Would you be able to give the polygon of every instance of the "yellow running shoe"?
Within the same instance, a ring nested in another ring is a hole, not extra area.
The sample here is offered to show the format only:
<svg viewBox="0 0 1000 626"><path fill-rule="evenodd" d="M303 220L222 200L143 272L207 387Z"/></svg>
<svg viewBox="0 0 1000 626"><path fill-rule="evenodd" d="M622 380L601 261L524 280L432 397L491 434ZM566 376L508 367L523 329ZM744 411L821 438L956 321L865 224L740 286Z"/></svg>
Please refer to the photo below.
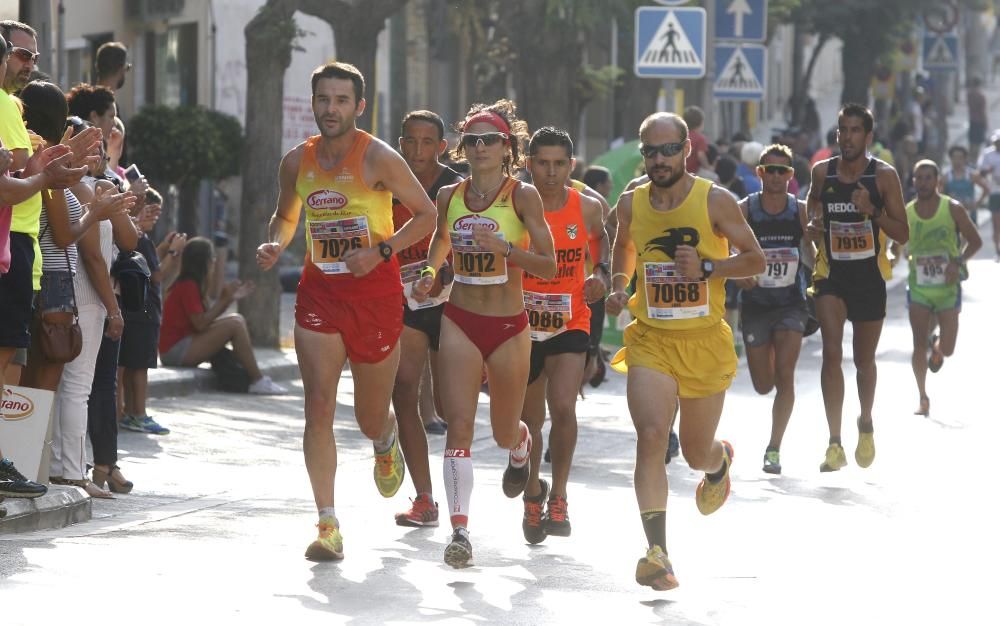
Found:
<svg viewBox="0 0 1000 626"><path fill-rule="evenodd" d="M651 587L655 590L664 591L673 589L679 586L670 562L666 554L657 544L647 550L646 556L640 559L637 564L635 578L638 584Z"/></svg>
<svg viewBox="0 0 1000 626"><path fill-rule="evenodd" d="M820 468L820 472L830 472L839 470L847 465L846 454L842 446L836 443L831 443L828 447L825 454L825 459Z"/></svg>
<svg viewBox="0 0 1000 626"><path fill-rule="evenodd" d="M322 561L339 560L344 558L342 536L339 530L339 524L335 518L329 517L322 517L316 526L319 530L318 538L310 544L305 553L305 558L312 561Z"/></svg>
<svg viewBox="0 0 1000 626"><path fill-rule="evenodd" d="M700 482L696 490L696 504L699 511L704 515L708 515L718 510L726 501L730 492L730 470L734 454L733 446L727 441L722 441L725 465L724 477L717 482L709 482L707 474Z"/></svg>
<svg viewBox="0 0 1000 626"><path fill-rule="evenodd" d="M389 498L395 495L402 485L405 474L405 464L399 446L398 433L394 433L393 442L388 451L375 454L374 479L379 492L384 497Z"/></svg>
<svg viewBox="0 0 1000 626"><path fill-rule="evenodd" d="M855 458L858 465L862 468L867 468L873 463L876 453L875 448L873 432L860 432L860 420L858 420L859 428L859 434L857 446L855 452Z"/></svg>

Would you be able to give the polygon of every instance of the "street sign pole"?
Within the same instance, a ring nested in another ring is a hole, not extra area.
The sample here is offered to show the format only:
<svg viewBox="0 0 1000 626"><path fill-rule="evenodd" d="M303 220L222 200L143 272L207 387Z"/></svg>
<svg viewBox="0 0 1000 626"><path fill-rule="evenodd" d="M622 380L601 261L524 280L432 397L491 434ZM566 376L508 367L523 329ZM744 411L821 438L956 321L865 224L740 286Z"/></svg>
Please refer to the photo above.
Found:
<svg viewBox="0 0 1000 626"><path fill-rule="evenodd" d="M718 135L720 127L719 107L709 105L713 100L713 86L716 78L715 73L715 53L714 48L715 36L715 19L716 5L715 1L705 2L706 12L707 33L706 58L706 75L703 81L702 90L702 107L705 113L706 119L704 134L708 136Z"/></svg>

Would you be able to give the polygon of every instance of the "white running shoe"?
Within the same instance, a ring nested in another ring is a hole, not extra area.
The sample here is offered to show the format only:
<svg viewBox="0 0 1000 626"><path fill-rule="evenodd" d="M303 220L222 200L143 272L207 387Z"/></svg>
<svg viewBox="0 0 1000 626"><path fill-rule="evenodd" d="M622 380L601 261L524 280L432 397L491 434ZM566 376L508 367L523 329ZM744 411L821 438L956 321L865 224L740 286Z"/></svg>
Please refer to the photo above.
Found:
<svg viewBox="0 0 1000 626"><path fill-rule="evenodd" d="M279 395L288 393L287 389L273 381L270 377L265 375L260 379L249 386L248 393L262 395Z"/></svg>

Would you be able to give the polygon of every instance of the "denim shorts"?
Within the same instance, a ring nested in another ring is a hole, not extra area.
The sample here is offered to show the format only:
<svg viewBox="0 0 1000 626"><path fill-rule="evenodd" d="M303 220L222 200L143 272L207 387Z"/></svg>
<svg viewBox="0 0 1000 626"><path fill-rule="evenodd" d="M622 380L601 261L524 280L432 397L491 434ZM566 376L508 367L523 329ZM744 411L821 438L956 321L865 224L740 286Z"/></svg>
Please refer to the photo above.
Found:
<svg viewBox="0 0 1000 626"><path fill-rule="evenodd" d="M64 312L72 312L75 307L73 285L73 275L68 271L50 271L42 273L41 286L37 301L37 305L39 313Z"/></svg>
<svg viewBox="0 0 1000 626"><path fill-rule="evenodd" d="M182 366L184 357L192 341L192 337L188 336L179 340L169 349L165 352L160 354L160 360L164 366Z"/></svg>

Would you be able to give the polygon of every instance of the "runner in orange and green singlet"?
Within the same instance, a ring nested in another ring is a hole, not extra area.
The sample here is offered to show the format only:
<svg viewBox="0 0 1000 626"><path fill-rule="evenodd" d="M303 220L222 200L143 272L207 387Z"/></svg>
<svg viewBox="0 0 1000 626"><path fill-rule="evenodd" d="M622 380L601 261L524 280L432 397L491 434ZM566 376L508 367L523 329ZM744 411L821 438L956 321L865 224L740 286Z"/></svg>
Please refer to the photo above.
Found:
<svg viewBox="0 0 1000 626"><path fill-rule="evenodd" d="M603 298L610 280L608 265L609 247L603 226L603 212L600 203L567 184L574 165L572 141L567 132L544 126L533 134L528 147L528 170L543 202L545 218L553 237L558 267L555 278L542 279L529 275L524 276L524 303L529 319L531 339L530 371L522 418L532 433L531 474L524 492L522 530L527 541L534 544L543 541L549 535L569 537L571 531L567 500L567 484L577 437L576 399L590 346L591 310L588 305ZM552 423L549 442L552 466L552 486L538 475L542 456L541 438L547 403ZM589 252L597 249L593 274L587 271Z"/></svg>

